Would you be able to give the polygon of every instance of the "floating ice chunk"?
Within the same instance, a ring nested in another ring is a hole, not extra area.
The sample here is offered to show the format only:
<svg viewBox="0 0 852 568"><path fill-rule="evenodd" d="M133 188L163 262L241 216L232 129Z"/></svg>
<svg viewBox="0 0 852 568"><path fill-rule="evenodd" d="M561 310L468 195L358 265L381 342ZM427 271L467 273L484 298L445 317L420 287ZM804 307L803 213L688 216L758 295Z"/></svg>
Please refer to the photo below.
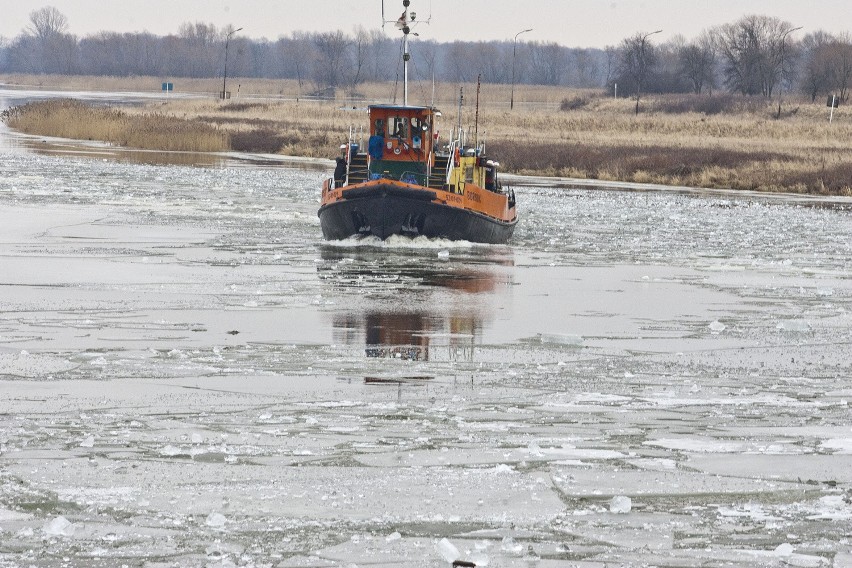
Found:
<svg viewBox="0 0 852 568"><path fill-rule="evenodd" d="M632 501L629 497L625 496L614 496L611 500L609 505L609 509L611 513L618 514L625 514L630 513L632 506Z"/></svg>
<svg viewBox="0 0 852 568"><path fill-rule="evenodd" d="M7 521L13 521L26 520L32 518L32 515L27 513L20 513L12 510L4 509L0 508L0 522Z"/></svg>
<svg viewBox="0 0 852 568"><path fill-rule="evenodd" d="M73 524L64 517L60 515L49 521L43 526L43 532L48 536L71 536L74 534L75 528Z"/></svg>
<svg viewBox="0 0 852 568"><path fill-rule="evenodd" d="M774 549L775 554L779 556L786 557L792 556L794 549L792 545L788 543L783 543Z"/></svg>
<svg viewBox="0 0 852 568"><path fill-rule="evenodd" d="M852 454L852 438L836 438L834 439L826 439L821 442L821 447L825 450L830 450L835 454Z"/></svg>
<svg viewBox="0 0 852 568"><path fill-rule="evenodd" d="M446 538L442 538L437 545L437 549L439 553L445 560L447 562L451 563L459 559L460 555L458 549Z"/></svg>
<svg viewBox="0 0 852 568"><path fill-rule="evenodd" d="M709 324L709 329L712 331L710 332L719 333L725 330L726 328L725 324L722 323L717 320L716 320Z"/></svg>
<svg viewBox="0 0 852 568"><path fill-rule="evenodd" d="M159 453L163 456L168 457L172 457L181 455L186 453L180 448L172 445L167 445L161 449Z"/></svg>
<svg viewBox="0 0 852 568"><path fill-rule="evenodd" d="M499 474L510 473L514 471L512 467L506 464L499 464L495 466L494 471Z"/></svg>
<svg viewBox="0 0 852 568"><path fill-rule="evenodd" d="M502 539L501 546L501 550L506 553L511 555L520 556L523 551L523 546L515 541L511 536L507 536Z"/></svg>
<svg viewBox="0 0 852 568"><path fill-rule="evenodd" d="M193 433L191 436L191 442L194 444L199 444L203 443L203 437L198 433Z"/></svg>
<svg viewBox="0 0 852 568"><path fill-rule="evenodd" d="M787 320L781 322L777 324L776 329L792 332L799 333L805 332L809 331L811 327L809 323L805 320Z"/></svg>
<svg viewBox="0 0 852 568"><path fill-rule="evenodd" d="M437 253L438 258L444 260L449 258L450 254L448 250L442 250Z"/></svg>
<svg viewBox="0 0 852 568"><path fill-rule="evenodd" d="M90 435L83 439L80 443L80 447L88 448L92 448L94 445L94 436Z"/></svg>
<svg viewBox="0 0 852 568"><path fill-rule="evenodd" d="M402 535L398 532L393 532L385 538L386 542L393 542L401 539Z"/></svg>
<svg viewBox="0 0 852 568"><path fill-rule="evenodd" d="M226 524L227 520L225 516L218 512L214 512L208 515L205 522L207 526L218 528L222 528Z"/></svg>
<svg viewBox="0 0 852 568"><path fill-rule="evenodd" d="M583 345L583 339L581 336L572 334L555 334L541 333L537 336L542 343L563 345L579 347Z"/></svg>

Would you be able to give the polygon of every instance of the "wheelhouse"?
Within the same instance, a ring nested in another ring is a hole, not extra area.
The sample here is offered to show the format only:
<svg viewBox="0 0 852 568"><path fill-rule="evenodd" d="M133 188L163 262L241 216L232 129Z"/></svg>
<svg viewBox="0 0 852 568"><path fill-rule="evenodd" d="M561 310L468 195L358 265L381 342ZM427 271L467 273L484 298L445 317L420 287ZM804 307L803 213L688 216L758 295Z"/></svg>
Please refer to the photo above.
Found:
<svg viewBox="0 0 852 568"><path fill-rule="evenodd" d="M367 179L390 178L413 184L427 185L435 159L435 109L428 107L421 107L386 105L374 105L369 107L369 118L370 122L368 144L369 165Z"/></svg>

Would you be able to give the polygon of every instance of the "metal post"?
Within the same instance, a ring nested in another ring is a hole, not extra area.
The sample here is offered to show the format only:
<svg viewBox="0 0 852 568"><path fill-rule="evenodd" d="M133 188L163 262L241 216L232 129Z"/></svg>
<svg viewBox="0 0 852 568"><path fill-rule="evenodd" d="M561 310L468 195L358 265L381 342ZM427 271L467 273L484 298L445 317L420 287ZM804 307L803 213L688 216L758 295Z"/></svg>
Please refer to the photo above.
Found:
<svg viewBox="0 0 852 568"><path fill-rule="evenodd" d="M777 114L776 118L780 120L781 112L781 107L783 87L784 59L784 51L787 35L795 31L802 29L802 27L797 27L787 31L782 35L780 55L779 82L779 93Z"/></svg>
<svg viewBox="0 0 852 568"><path fill-rule="evenodd" d="M639 69L637 74L636 97L635 115L638 115L639 111L639 104L641 88L641 81L644 74L645 60L645 43L647 38L652 35L663 32L661 29L647 34L642 37L640 45L639 62L638 61Z"/></svg>
<svg viewBox="0 0 852 568"><path fill-rule="evenodd" d="M510 110L513 110L514 98L515 72L515 63L517 40L518 36L524 33L532 31L532 29L525 29L515 34L513 46L512 67L511 93L510 98Z"/></svg>
<svg viewBox="0 0 852 568"><path fill-rule="evenodd" d="M225 53L225 57L223 77L223 82L222 99L225 100L227 91L226 90L227 67L228 55L228 48L230 37L235 33L242 30L244 28L238 28L228 33L226 38Z"/></svg>

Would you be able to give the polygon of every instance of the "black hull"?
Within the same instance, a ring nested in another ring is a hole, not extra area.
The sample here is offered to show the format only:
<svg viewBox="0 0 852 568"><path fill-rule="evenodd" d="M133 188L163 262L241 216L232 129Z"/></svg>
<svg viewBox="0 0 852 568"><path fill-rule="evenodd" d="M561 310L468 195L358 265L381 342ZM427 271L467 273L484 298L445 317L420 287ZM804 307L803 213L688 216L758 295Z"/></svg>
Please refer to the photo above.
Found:
<svg viewBox="0 0 852 568"><path fill-rule="evenodd" d="M499 244L507 242L513 233L517 221L506 222L475 212L432 202L436 192L425 189L401 189L389 186L364 188L355 187L344 192L345 199L321 207L318 213L324 238L328 240L340 240L356 235L374 235L383 240L392 235L421 236L482 243Z"/></svg>

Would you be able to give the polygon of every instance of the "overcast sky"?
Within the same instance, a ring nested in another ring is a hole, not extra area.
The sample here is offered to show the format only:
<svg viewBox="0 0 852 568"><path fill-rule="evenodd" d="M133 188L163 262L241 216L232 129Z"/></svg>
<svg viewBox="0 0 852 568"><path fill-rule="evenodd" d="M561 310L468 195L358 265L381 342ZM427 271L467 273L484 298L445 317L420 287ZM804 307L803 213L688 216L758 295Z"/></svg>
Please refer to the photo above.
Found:
<svg viewBox="0 0 852 568"><path fill-rule="evenodd" d="M836 33L852 30L852 3L848 0L441 0L411 0L419 20L432 16L430 25L421 24L415 30L423 38L445 42L455 40L506 40L525 28L534 28L519 39L527 41L554 41L569 47L601 47L618 44L622 39L638 31L649 32L662 29L657 41L664 42L679 33L692 40L704 29L719 24L732 22L747 14L762 14L778 17L803 28L797 36L820 29ZM372 29L381 27L382 0L4 0L0 13L0 36L10 39L20 34L29 23L29 13L46 5L53 5L68 17L71 33L82 37L101 31L133 32L147 31L157 35L176 33L181 23L200 21L222 27L231 24L247 37L276 39L293 31L352 31L357 25ZM402 0L384 0L386 19L396 19L402 12ZM396 34L392 26L384 26L388 34Z"/></svg>

